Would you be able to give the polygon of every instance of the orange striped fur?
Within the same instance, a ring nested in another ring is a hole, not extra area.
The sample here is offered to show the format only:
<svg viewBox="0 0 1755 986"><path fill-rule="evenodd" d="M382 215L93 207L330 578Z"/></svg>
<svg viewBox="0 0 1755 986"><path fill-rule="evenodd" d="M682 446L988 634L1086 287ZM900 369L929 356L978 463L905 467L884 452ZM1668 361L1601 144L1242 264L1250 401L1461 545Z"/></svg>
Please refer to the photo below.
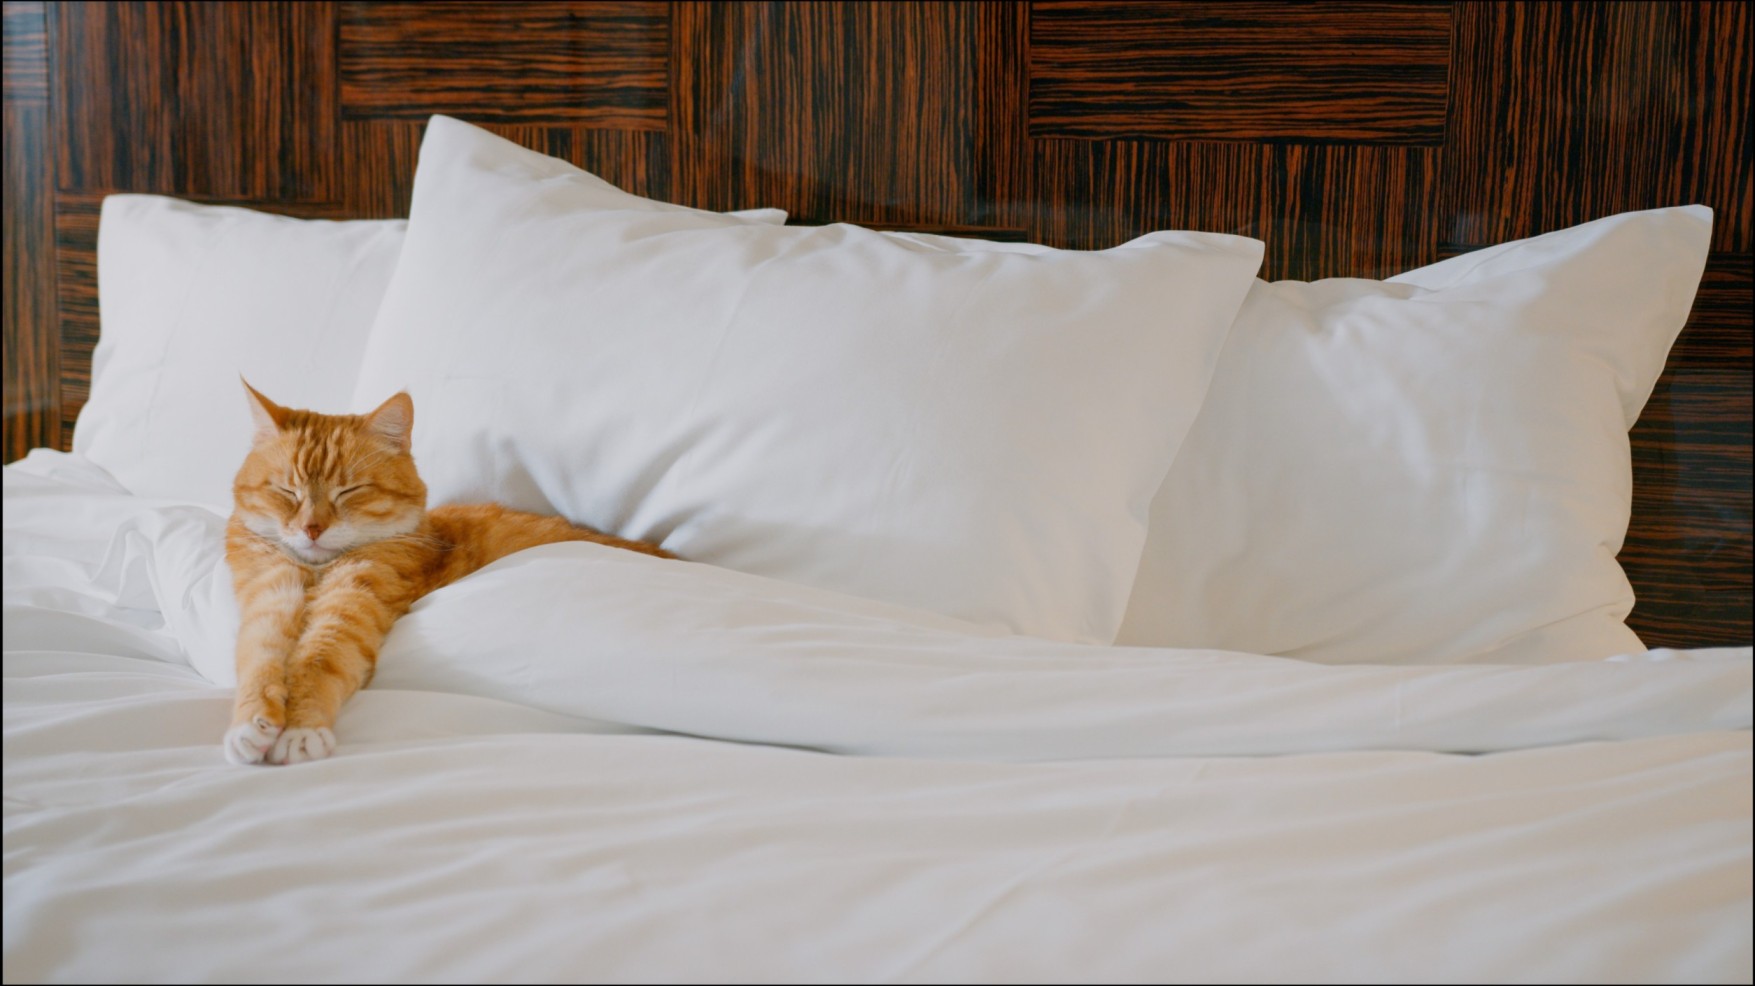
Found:
<svg viewBox="0 0 1755 986"><path fill-rule="evenodd" d="M256 425L255 440L234 483L235 509L227 528L227 556L240 609L240 630L236 655L238 685L233 720L223 745L228 758L237 763L293 763L327 757L335 748L334 723L342 704L373 677L378 650L392 624L419 598L517 550L560 541L590 541L662 557L673 557L651 544L624 540L554 518L515 511L491 504L426 507L426 490L409 451L414 408L407 394L395 395L369 415L328 415L280 407L245 384Z"/></svg>

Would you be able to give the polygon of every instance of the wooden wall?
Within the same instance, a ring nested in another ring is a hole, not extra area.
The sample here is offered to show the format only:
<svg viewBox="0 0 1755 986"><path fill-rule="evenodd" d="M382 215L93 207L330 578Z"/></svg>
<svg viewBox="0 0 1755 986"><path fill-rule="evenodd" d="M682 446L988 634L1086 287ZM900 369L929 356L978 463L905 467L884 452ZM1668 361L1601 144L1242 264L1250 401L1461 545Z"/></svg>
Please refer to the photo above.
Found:
<svg viewBox="0 0 1755 986"><path fill-rule="evenodd" d="M1474 248L1632 209L1702 201L1716 209L1715 252L1695 313L1635 434L1636 517L1623 560L1641 595L1633 626L1652 643L1749 643L1751 597L1751 64L1749 8L1741 3L962 3L5 3L5 456L66 443L86 394L98 320L93 252L98 205L108 191L154 192L321 217L403 216L424 116L444 111L573 161L635 192L707 208L784 206L801 222L845 221L1100 248L1164 226L1231 231L1266 240L1266 277L1381 276Z"/></svg>

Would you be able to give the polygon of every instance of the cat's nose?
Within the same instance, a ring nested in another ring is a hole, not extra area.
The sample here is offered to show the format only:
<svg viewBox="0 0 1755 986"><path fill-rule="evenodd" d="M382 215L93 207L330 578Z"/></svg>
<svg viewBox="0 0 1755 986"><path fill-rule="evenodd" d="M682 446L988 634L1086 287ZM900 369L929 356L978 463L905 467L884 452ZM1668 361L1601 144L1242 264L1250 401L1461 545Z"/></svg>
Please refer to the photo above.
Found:
<svg viewBox="0 0 1755 986"><path fill-rule="evenodd" d="M316 542L326 528L319 524L311 523L304 526L303 531L311 541Z"/></svg>

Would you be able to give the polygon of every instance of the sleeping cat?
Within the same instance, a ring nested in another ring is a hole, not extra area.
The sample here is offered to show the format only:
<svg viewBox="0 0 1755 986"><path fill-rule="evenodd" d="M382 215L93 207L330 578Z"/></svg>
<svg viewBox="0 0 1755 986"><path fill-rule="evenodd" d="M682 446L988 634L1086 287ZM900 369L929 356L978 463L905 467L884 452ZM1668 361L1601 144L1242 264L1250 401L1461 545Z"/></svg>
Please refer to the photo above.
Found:
<svg viewBox="0 0 1755 986"><path fill-rule="evenodd" d="M393 623L415 600L504 556L528 547L563 541L590 541L661 557L672 557L660 548L571 525L563 519L513 511L493 504L426 508L426 491L409 450L414 407L407 394L397 394L368 415L327 415L280 407L245 384L256 428L252 446L234 483L235 509L227 528L226 552L240 609L240 629L236 655L238 685L233 721L222 746L228 759L237 763L293 763L327 757L335 748L333 725L341 705L373 677L378 649Z"/></svg>

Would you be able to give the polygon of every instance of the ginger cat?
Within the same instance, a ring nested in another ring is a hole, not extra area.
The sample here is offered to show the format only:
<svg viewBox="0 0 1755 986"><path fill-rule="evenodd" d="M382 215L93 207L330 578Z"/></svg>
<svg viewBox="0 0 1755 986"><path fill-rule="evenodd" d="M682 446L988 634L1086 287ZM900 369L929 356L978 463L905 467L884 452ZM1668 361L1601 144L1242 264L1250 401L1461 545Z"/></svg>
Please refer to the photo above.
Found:
<svg viewBox="0 0 1755 986"><path fill-rule="evenodd" d="M328 415L280 407L245 384L257 431L234 485L235 510L228 523L226 552L240 609L240 630L236 654L238 685L233 721L224 739L224 753L231 762L287 764L326 758L337 744L332 730L341 705L372 678L379 648L392 624L419 598L515 551L559 541L590 541L662 557L673 557L654 545L617 538L558 519L514 511L490 504L426 508L426 492L409 450L414 408L408 394L397 394L368 415Z"/></svg>

